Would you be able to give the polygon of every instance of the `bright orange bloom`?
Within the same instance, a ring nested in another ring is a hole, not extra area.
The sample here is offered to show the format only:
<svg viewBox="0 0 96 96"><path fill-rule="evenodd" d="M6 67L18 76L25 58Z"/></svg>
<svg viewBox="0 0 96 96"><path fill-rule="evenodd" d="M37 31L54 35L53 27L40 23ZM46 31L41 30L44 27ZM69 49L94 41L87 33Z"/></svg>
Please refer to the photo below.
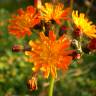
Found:
<svg viewBox="0 0 96 96"><path fill-rule="evenodd" d="M18 10L18 15L15 15L11 21L10 19L10 25L8 26L10 34L14 35L18 37L24 37L26 35L30 36L31 34L31 30L34 26L40 22L40 14L38 11L36 14L36 9L32 6L28 6L26 10L25 11L22 9Z"/></svg>
<svg viewBox="0 0 96 96"><path fill-rule="evenodd" d="M73 11L72 13L72 17L73 21L78 29L80 29L80 32L84 33L84 34L90 38L96 38L96 26L92 24L92 22L88 20L89 19L84 16L86 15L82 13L78 14L78 11Z"/></svg>
<svg viewBox="0 0 96 96"><path fill-rule="evenodd" d="M51 21L52 20L56 21L56 23L60 24L61 22L59 21L63 19L67 19L67 17L69 12L69 8L64 9L64 5L61 3L56 4L58 5L54 5L51 3L45 3L45 6L42 6L41 9L43 19L47 22Z"/></svg>
<svg viewBox="0 0 96 96"><path fill-rule="evenodd" d="M57 73L56 71L57 69L61 69L65 71L67 68L68 70L69 63L70 65L72 58L70 54L74 51L68 49L70 46L70 40L66 37L64 35L57 40L56 41L56 37L53 31L50 31L49 34L49 38L45 36L43 32L40 33L40 40L38 41L30 41L29 44L32 48L32 50L30 51L25 51L25 54L31 57L28 59L29 61L34 63L34 67L32 68L34 72L38 72L39 70L43 71L44 75L45 78L49 78L48 77L51 72L52 77L56 78L57 77Z"/></svg>

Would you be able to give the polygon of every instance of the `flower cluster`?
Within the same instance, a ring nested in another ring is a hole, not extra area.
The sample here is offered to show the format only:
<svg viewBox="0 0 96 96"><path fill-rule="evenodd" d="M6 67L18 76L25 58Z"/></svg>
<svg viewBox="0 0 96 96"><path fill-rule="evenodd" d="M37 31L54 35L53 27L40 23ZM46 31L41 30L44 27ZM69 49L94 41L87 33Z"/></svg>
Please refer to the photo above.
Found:
<svg viewBox="0 0 96 96"><path fill-rule="evenodd" d="M29 45L30 48L28 50L17 46L16 45L13 51L15 51L17 52L21 50L22 49L26 56L27 54L28 58L28 62L32 62L34 66L33 69L32 67L33 72L37 74L40 70L42 72L44 77L47 78L48 78L50 74L53 78L56 78L58 73L56 72L60 70L64 71L67 70L73 59L80 59L80 56L84 54L83 48L82 39L85 38L89 40L88 44L86 44L86 48L90 50L91 51L96 49L96 25L93 25L91 21L90 22L83 12L79 14L78 11L76 11L71 12L70 8L64 8L64 5L61 3L55 3L57 4L49 3L45 3L45 5L43 5L39 6L39 10L37 7L37 9L33 6L28 6L26 10L20 9L18 12L18 14L13 16L12 20L10 20L10 24L8 27L10 35L11 34L16 36L17 37L23 37L23 39L26 35L31 36L31 34L34 30L37 33L38 37L35 41L31 40L30 40L28 45ZM31 80L29 80L30 87L34 90L37 89L36 83L37 79L37 76L33 76ZM68 26L64 25L64 22L65 20L73 24L73 31L68 28ZM69 16L72 15L72 18ZM62 35L60 35L61 33L62 31ZM39 29L37 30L34 29ZM47 36L46 34L47 31ZM41 27L41 31L40 29Z"/></svg>

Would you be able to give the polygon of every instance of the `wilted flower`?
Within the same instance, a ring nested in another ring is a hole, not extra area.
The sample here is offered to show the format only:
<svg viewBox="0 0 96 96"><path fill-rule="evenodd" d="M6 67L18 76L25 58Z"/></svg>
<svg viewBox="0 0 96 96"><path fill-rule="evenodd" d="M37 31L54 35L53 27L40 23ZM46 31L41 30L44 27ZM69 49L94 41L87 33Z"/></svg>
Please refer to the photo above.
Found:
<svg viewBox="0 0 96 96"><path fill-rule="evenodd" d="M46 5L41 7L42 18L47 22L51 22L49 21L55 22L59 24L61 23L60 20L65 19L67 19L68 14L70 10L69 8L64 9L64 5L61 3L59 3L55 5L51 3L46 3L44 4Z"/></svg>
<svg viewBox="0 0 96 96"><path fill-rule="evenodd" d="M10 34L14 35L18 37L24 37L26 35L30 36L31 34L31 30L34 26L40 22L40 13L35 11L37 10L32 6L28 6L26 10L24 11L23 9L19 9L18 11L18 15L13 16L13 18L14 19L10 20L10 25L8 27Z"/></svg>
<svg viewBox="0 0 96 96"><path fill-rule="evenodd" d="M70 46L70 40L66 37L64 35L57 40L56 41L56 36L53 31L50 31L49 33L49 37L45 36L43 32L40 33L40 40L33 42L35 41L30 41L29 44L32 48L32 50L30 51L26 51L25 54L29 56L30 56L29 61L34 63L34 66L33 71L36 72L40 70L43 71L45 79L46 77L47 79L49 75L51 72L52 77L56 78L57 77L57 73L56 70L61 69L65 71L67 68L68 70L68 66L70 65L72 58L73 57L69 55L72 54L73 51L68 49Z"/></svg>
<svg viewBox="0 0 96 96"><path fill-rule="evenodd" d="M72 17L73 21L75 24L77 28L78 29L79 29L81 33L83 33L89 37L91 38L95 37L96 39L96 26L92 24L92 22L88 20L88 18L84 16L86 15L82 13L78 14L78 11L73 11L72 13Z"/></svg>

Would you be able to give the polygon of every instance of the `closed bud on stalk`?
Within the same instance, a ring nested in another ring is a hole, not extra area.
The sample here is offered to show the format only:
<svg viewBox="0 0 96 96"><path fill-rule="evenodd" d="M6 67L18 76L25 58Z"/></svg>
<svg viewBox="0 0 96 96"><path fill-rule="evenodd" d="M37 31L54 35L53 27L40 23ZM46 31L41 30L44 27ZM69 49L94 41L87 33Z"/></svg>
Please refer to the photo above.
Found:
<svg viewBox="0 0 96 96"><path fill-rule="evenodd" d="M30 46L26 45L23 46L19 45L14 45L12 48L12 52L19 52L30 51L31 50Z"/></svg>
<svg viewBox="0 0 96 96"><path fill-rule="evenodd" d="M78 59L82 58L81 57L81 54L76 51L75 52L74 50L72 54L69 55L71 55L73 60Z"/></svg>
<svg viewBox="0 0 96 96"><path fill-rule="evenodd" d="M24 48L20 45L14 45L12 48L12 52L21 52L23 49Z"/></svg>
<svg viewBox="0 0 96 96"><path fill-rule="evenodd" d="M77 37L75 38L80 37L81 33L80 29L79 28L75 28L74 31L74 36Z"/></svg>
<svg viewBox="0 0 96 96"><path fill-rule="evenodd" d="M49 32L51 27L51 24L50 23L46 23L44 24L45 30L45 36L49 36Z"/></svg>
<svg viewBox="0 0 96 96"><path fill-rule="evenodd" d="M69 29L65 26L61 26L59 32L59 36L63 36L62 35L67 33L67 29Z"/></svg>
<svg viewBox="0 0 96 96"><path fill-rule="evenodd" d="M28 87L30 91L34 91L38 89L37 86L37 79L34 75L32 78L28 80L27 84L27 88Z"/></svg>
<svg viewBox="0 0 96 96"><path fill-rule="evenodd" d="M89 54L91 50L89 49L87 45L82 47L82 51L87 54Z"/></svg>
<svg viewBox="0 0 96 96"><path fill-rule="evenodd" d="M91 51L96 50L96 39L94 38L95 39L91 39L88 45L88 47Z"/></svg>
<svg viewBox="0 0 96 96"><path fill-rule="evenodd" d="M45 23L41 20L42 21L38 24L37 24L33 27L34 29L42 31L43 30L43 26L44 24L42 23Z"/></svg>

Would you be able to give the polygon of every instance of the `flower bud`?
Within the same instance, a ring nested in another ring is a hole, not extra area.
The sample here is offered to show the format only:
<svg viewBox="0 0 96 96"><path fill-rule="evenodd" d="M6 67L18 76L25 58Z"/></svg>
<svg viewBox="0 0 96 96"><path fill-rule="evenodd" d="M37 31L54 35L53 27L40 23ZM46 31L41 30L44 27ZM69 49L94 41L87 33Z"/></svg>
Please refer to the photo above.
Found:
<svg viewBox="0 0 96 96"><path fill-rule="evenodd" d="M51 25L50 23L46 23L44 24L45 28L45 36L49 36L49 33Z"/></svg>
<svg viewBox="0 0 96 96"><path fill-rule="evenodd" d="M37 86L37 81L36 77L32 77L32 78L28 80L27 84L27 88L28 87L30 91L34 91L38 89Z"/></svg>
<svg viewBox="0 0 96 96"><path fill-rule="evenodd" d="M33 28L34 29L42 31L43 29L43 21L39 22L41 23L35 25Z"/></svg>
<svg viewBox="0 0 96 96"><path fill-rule="evenodd" d="M61 26L60 30L59 31L59 36L63 36L62 35L67 33L67 27L65 26Z"/></svg>
<svg viewBox="0 0 96 96"><path fill-rule="evenodd" d="M72 54L69 55L71 55L73 60L78 59L82 58L81 57L81 54L75 51L74 50Z"/></svg>
<svg viewBox="0 0 96 96"><path fill-rule="evenodd" d="M21 52L23 49L21 45L14 45L12 48L12 52Z"/></svg>
<svg viewBox="0 0 96 96"><path fill-rule="evenodd" d="M96 50L96 39L94 38L95 39L91 39L88 45L88 48L91 50Z"/></svg>
<svg viewBox="0 0 96 96"><path fill-rule="evenodd" d="M81 32L79 28L75 28L77 29L74 29L74 36L77 37L75 38L80 37L81 33Z"/></svg>
<svg viewBox="0 0 96 96"><path fill-rule="evenodd" d="M91 53L90 52L90 48L89 50L88 46L83 46L82 49L83 52L87 54Z"/></svg>
<svg viewBox="0 0 96 96"><path fill-rule="evenodd" d="M56 24L56 21L53 19L50 20L52 24Z"/></svg>

